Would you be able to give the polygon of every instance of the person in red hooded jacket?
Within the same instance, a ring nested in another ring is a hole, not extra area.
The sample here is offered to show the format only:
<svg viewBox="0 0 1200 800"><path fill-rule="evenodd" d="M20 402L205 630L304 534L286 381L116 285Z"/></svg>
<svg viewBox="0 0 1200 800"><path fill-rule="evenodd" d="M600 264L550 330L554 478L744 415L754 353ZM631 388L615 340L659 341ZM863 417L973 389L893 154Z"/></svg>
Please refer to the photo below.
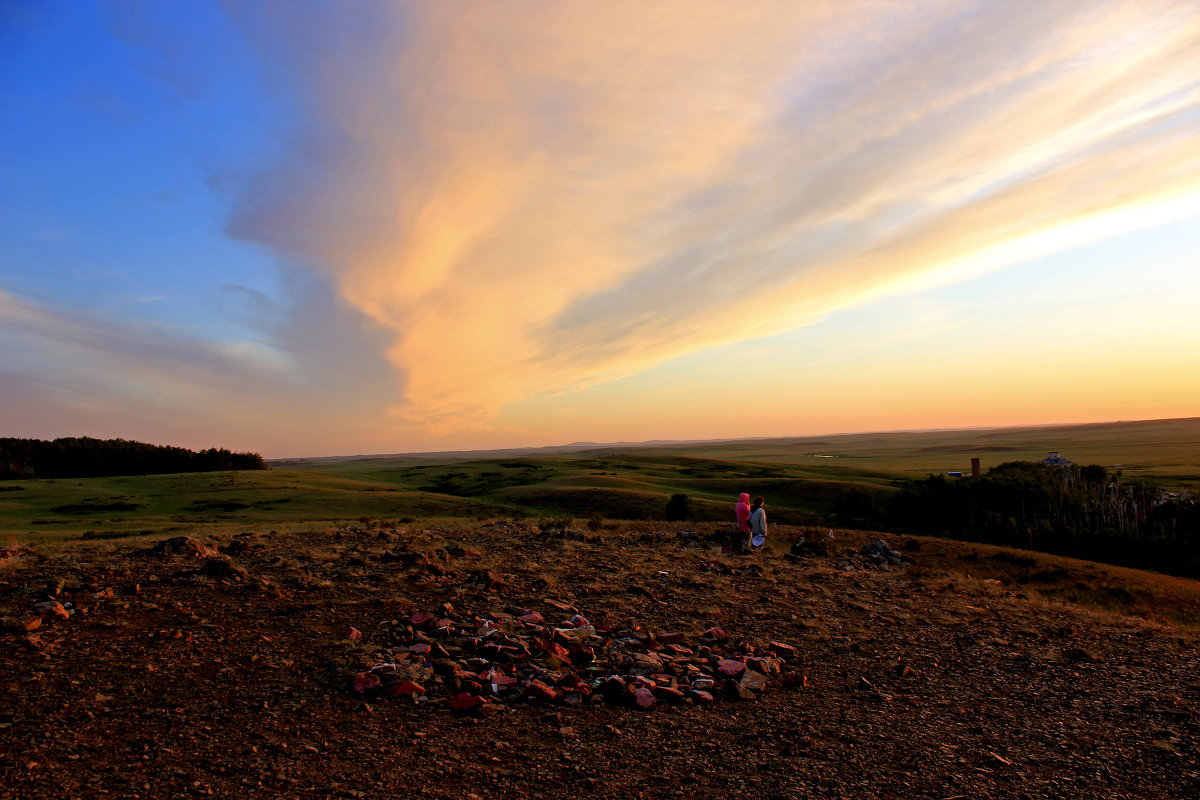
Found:
<svg viewBox="0 0 1200 800"><path fill-rule="evenodd" d="M735 506L735 513L737 525L737 529L740 536L740 549L745 550L749 545L751 529L750 524L750 516L749 493L741 493Z"/></svg>

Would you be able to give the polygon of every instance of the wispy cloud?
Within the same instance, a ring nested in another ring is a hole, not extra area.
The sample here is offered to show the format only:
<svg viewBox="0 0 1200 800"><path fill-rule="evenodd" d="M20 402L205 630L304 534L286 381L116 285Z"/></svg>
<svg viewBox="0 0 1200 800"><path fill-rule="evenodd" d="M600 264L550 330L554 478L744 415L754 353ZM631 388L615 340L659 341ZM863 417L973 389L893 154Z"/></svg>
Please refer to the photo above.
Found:
<svg viewBox="0 0 1200 800"><path fill-rule="evenodd" d="M48 437L76 434L137 437L202 447L223 443L298 456L313 450L377 446L395 432L377 421L384 415L383 389L395 386L392 379L381 385L374 376L383 368L369 356L376 347L317 292L307 301L301 293L286 322L275 323L265 337L218 343L143 321L107 318L83 311L53 309L0 289L0 409L4 435Z"/></svg>
<svg viewBox="0 0 1200 800"><path fill-rule="evenodd" d="M504 404L623 376L700 349L789 330L856 303L962 277L1200 210L1200 9L1192 2L864 2L523 4L434 3L378 5L369 19L280 4L249 4L234 13L298 96L307 120L287 154L251 185L229 230L237 236L269 244L332 279L341 298L386 332L402 420L456 430L485 422Z"/></svg>

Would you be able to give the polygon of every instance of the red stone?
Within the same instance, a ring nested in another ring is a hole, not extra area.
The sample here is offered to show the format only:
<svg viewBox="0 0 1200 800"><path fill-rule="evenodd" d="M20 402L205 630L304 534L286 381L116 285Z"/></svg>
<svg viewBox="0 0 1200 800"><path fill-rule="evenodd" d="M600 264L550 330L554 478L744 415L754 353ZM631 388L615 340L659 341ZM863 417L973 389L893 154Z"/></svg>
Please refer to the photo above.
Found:
<svg viewBox="0 0 1200 800"><path fill-rule="evenodd" d="M544 621L543 615L535 611L517 617L518 621L527 624L541 625Z"/></svg>
<svg viewBox="0 0 1200 800"><path fill-rule="evenodd" d="M746 664L742 661L725 659L721 659L718 663L718 670L723 676L736 678L744 673L746 669Z"/></svg>
<svg viewBox="0 0 1200 800"><path fill-rule="evenodd" d="M387 692L391 697L410 696L416 694L425 694L427 690L411 680L407 679L400 683L389 686Z"/></svg>
<svg viewBox="0 0 1200 800"><path fill-rule="evenodd" d="M413 614L408 618L408 622L415 627L426 627L437 620L435 616L426 612L418 612Z"/></svg>
<svg viewBox="0 0 1200 800"><path fill-rule="evenodd" d="M667 686L659 686L651 690L652 694L658 699L674 703L681 703L686 699L683 692L675 688Z"/></svg>
<svg viewBox="0 0 1200 800"><path fill-rule="evenodd" d="M379 677L375 673L368 672L356 674L354 685L354 690L360 694L380 685Z"/></svg>
<svg viewBox="0 0 1200 800"><path fill-rule="evenodd" d="M672 643L667 645L667 648L670 652L677 655L692 655L693 651L688 647L678 644Z"/></svg>
<svg viewBox="0 0 1200 800"><path fill-rule="evenodd" d="M62 619L67 620L70 618L70 614L62 604L56 601L49 601L36 604L33 609L44 619Z"/></svg>
<svg viewBox="0 0 1200 800"><path fill-rule="evenodd" d="M686 634L679 632L670 632L657 635L657 639L662 643L668 645L677 645L686 641Z"/></svg>
<svg viewBox="0 0 1200 800"><path fill-rule="evenodd" d="M448 705L455 711L464 712L470 711L478 708L484 704L484 699L478 696L466 692L462 692L449 698L447 701Z"/></svg>
<svg viewBox="0 0 1200 800"><path fill-rule="evenodd" d="M344 632L344 638L353 641L359 641L362 637L362 633L352 626L348 626Z"/></svg>
<svg viewBox="0 0 1200 800"><path fill-rule="evenodd" d="M539 680L532 680L529 685L529 691L531 695L548 701L552 701L558 698L559 692Z"/></svg>
<svg viewBox="0 0 1200 800"><path fill-rule="evenodd" d="M634 690L634 698L637 705L644 709L648 709L654 704L655 700L653 693L650 689L643 687L639 687Z"/></svg>

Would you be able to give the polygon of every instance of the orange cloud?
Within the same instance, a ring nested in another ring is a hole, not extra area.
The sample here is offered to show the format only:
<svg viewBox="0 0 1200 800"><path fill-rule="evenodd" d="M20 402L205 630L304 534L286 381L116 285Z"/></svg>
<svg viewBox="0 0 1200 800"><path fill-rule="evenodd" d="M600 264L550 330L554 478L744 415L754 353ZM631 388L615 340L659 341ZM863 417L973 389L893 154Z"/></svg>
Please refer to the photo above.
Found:
<svg viewBox="0 0 1200 800"><path fill-rule="evenodd" d="M448 431L486 427L505 404L591 386L706 348L794 329L855 303L971 275L1179 215L1196 214L1200 189L1199 9L1188 3L1104 3L1086 8L1030 2L913 4L884 2L711 4L637 3L504 5L449 2L388 6L351 54L334 38L298 37L287 61L308 91L312 128L252 191L233 231L269 243L330 274L344 300L392 334L387 354L404 390L395 412L401 423ZM267 29L272 19L246 11L247 27Z"/></svg>

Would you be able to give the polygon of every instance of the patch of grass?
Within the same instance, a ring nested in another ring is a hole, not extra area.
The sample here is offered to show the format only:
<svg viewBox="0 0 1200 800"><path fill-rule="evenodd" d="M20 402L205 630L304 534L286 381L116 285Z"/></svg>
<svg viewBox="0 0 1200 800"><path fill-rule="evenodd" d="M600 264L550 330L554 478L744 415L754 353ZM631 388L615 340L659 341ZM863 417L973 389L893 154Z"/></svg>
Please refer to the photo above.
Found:
<svg viewBox="0 0 1200 800"><path fill-rule="evenodd" d="M50 510L56 513L75 514L89 514L98 512L117 511L135 511L142 507L142 504L124 501L85 501L77 503L64 504L52 507Z"/></svg>
<svg viewBox="0 0 1200 800"><path fill-rule="evenodd" d="M1005 591L1043 597L1118 616L1132 616L1164 624L1200 628L1200 581L1048 554L919 536L920 544L916 565L907 569L906 578L930 591L962 590L969 587L973 593Z"/></svg>

